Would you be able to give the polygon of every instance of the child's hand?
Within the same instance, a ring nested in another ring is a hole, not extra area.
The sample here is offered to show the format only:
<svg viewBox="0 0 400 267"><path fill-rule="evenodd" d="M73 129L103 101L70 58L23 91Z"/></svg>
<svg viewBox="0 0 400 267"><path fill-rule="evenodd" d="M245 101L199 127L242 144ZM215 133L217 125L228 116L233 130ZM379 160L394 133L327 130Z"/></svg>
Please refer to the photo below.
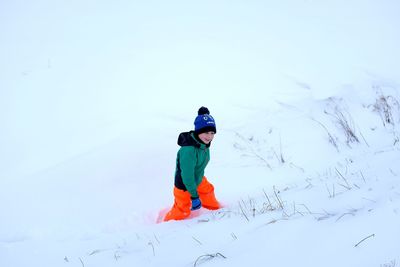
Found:
<svg viewBox="0 0 400 267"><path fill-rule="evenodd" d="M199 198L192 198L192 205L191 210L194 211L192 210L197 210L201 208L202 204L201 206L201 202Z"/></svg>

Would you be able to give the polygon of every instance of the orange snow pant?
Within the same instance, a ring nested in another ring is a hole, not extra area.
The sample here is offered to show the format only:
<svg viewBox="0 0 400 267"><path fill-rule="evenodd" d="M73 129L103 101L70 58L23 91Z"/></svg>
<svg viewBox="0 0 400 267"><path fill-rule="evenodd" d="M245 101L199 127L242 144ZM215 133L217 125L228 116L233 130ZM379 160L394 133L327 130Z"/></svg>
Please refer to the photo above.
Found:
<svg viewBox="0 0 400 267"><path fill-rule="evenodd" d="M165 215L164 221L175 220L182 220L190 216L191 208L191 196L189 192L174 187L174 204L170 211ZM216 210L220 208L220 204L218 202L215 197L214 190L214 186L210 183L208 181L204 175L202 182L199 185L197 189L198 194L204 208L212 210Z"/></svg>

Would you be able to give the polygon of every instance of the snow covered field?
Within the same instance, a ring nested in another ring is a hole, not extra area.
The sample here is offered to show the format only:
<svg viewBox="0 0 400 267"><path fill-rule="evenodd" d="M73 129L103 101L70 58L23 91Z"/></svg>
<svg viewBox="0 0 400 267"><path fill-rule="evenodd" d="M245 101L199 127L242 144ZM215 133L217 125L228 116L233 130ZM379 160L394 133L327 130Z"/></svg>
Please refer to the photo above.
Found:
<svg viewBox="0 0 400 267"><path fill-rule="evenodd" d="M400 4L396 1L203 1L199 2L169 1L115 1L0 1L0 267L109 266L288 266L400 267L400 96L399 65L400 59ZM158 212L172 205L172 191L178 133L192 129L197 110L202 105L207 106L216 120L218 132L211 147L211 161L205 172L225 208L214 212L201 209L189 220L156 224Z"/></svg>

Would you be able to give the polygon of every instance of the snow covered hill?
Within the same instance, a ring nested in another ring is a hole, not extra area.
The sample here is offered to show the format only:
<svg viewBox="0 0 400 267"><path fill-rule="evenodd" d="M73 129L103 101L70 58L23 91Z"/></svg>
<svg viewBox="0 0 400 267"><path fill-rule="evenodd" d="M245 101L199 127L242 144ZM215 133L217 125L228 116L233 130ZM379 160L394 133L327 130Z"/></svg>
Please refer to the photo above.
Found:
<svg viewBox="0 0 400 267"><path fill-rule="evenodd" d="M0 161L0 267L95 266L329 266L397 267L400 263L400 153L400 84L397 65L400 60L399 5L396 1L265 1L142 2L137 1L97 2L37 0L26 3L19 1L0 1ZM211 148L211 161L205 173L216 187L216 195L225 207L215 212L200 209L192 219L156 224L158 212L173 205L172 191L178 133L192 129L197 109L203 105L207 106L216 120L218 132Z"/></svg>

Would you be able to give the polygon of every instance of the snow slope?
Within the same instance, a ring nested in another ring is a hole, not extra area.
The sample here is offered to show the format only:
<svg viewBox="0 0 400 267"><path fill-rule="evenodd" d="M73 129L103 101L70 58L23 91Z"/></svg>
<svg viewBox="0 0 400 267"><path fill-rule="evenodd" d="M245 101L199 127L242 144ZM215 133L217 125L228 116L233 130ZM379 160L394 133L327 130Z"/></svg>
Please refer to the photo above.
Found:
<svg viewBox="0 0 400 267"><path fill-rule="evenodd" d="M399 4L395 1L288 1L205 1L201 2L119 1L112 3L89 1L58 2L41 0L25 3L21 1L0 2L0 133L0 266L291 266L379 266L392 267L400 265L399 242L400 183L399 150L400 97L398 72L399 52ZM218 133L212 145L212 159L206 171L224 208L215 212L201 210L196 218L179 222L155 223L158 211L171 205L178 132L191 130L197 110L202 104L208 106L217 121Z"/></svg>

